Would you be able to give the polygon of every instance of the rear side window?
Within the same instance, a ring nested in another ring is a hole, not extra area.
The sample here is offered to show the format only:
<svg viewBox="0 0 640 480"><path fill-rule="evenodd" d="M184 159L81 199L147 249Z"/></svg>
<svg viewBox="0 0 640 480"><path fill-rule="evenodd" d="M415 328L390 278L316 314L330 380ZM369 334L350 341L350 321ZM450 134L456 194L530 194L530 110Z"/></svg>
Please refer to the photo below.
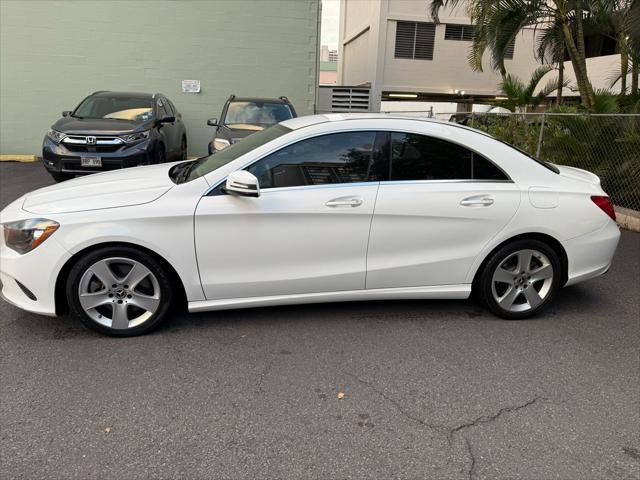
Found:
<svg viewBox="0 0 640 480"><path fill-rule="evenodd" d="M416 134L393 132L391 136L391 159L390 180L419 180L508 180L507 176L494 164L479 154L457 144L440 139Z"/></svg>
<svg viewBox="0 0 640 480"><path fill-rule="evenodd" d="M375 164L379 156L379 148L376 142L377 132L357 131L324 135L300 141L263 158L246 169L257 177L261 188L272 188L376 181L380 180Z"/></svg>

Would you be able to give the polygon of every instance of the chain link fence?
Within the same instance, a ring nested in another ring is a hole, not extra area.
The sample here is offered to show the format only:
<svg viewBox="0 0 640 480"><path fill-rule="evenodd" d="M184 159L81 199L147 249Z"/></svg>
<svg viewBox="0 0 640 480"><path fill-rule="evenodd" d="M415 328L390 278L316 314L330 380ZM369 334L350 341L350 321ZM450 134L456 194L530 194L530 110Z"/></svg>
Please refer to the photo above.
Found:
<svg viewBox="0 0 640 480"><path fill-rule="evenodd" d="M603 188L610 196L614 204L618 206L640 211L640 114L620 114L616 115L600 114L565 114L543 113L528 114L510 113L473 113L438 113L431 116L438 119L460 123L486 132L523 150L539 159L561 165L573 166L593 172L601 178Z"/></svg>

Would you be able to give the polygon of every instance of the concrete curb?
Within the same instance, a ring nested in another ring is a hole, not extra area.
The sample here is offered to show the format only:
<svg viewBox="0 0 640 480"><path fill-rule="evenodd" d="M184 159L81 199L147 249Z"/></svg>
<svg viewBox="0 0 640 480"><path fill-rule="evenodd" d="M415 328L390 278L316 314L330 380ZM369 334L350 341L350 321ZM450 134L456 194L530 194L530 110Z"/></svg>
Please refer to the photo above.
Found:
<svg viewBox="0 0 640 480"><path fill-rule="evenodd" d="M616 206L615 208L617 223L623 228L636 232L640 232L640 212L637 211Z"/></svg>
<svg viewBox="0 0 640 480"><path fill-rule="evenodd" d="M30 162L34 162L38 161L38 157L34 155L9 155L4 154L0 155L0 161L6 161L23 162L25 163Z"/></svg>

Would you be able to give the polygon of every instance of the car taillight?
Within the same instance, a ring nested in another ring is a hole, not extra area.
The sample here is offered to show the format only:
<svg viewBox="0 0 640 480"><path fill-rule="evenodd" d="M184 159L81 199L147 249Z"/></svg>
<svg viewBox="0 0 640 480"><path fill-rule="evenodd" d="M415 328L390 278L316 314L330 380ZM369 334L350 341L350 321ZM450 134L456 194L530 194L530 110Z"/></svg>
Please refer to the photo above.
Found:
<svg viewBox="0 0 640 480"><path fill-rule="evenodd" d="M614 208L608 196L591 196L591 200L605 213L613 220L616 221L616 216Z"/></svg>

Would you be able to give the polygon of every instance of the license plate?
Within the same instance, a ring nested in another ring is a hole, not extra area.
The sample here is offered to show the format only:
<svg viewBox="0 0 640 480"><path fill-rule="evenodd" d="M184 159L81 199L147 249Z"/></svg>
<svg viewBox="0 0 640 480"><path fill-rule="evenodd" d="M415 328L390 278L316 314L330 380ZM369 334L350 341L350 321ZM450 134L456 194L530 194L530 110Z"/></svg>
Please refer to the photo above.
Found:
<svg viewBox="0 0 640 480"><path fill-rule="evenodd" d="M81 157L81 166L84 167L101 167L102 165L101 157Z"/></svg>

